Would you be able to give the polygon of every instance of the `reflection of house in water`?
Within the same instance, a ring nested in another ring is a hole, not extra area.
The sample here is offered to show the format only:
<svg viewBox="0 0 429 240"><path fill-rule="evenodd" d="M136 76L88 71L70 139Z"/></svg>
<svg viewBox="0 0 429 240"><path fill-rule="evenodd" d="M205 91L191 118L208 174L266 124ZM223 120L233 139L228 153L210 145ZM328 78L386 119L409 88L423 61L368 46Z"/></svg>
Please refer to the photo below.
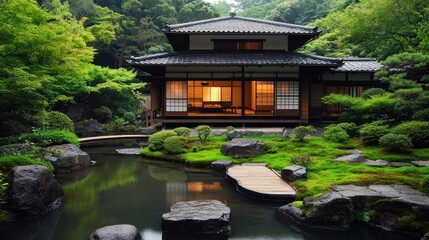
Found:
<svg viewBox="0 0 429 240"><path fill-rule="evenodd" d="M214 177L208 174L204 174L204 178L203 179L208 181L201 181L201 174L187 174L188 182L167 182L166 187L166 198L167 204L171 205L177 202L182 201L194 200L211 199L216 199L221 201L225 203L227 200L224 194L219 177ZM195 180L192 179L195 178Z"/></svg>

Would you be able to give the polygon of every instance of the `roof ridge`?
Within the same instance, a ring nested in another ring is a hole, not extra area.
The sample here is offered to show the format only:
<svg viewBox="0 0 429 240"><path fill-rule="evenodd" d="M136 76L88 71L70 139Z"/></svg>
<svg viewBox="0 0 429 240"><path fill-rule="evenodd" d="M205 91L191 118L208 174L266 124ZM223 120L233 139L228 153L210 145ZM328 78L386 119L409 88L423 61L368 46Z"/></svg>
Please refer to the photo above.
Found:
<svg viewBox="0 0 429 240"><path fill-rule="evenodd" d="M154 58L167 56L170 55L177 55L177 52L170 53L168 52L162 52L164 53L159 53L143 56L136 57L132 56L129 58L132 60L149 60Z"/></svg>
<svg viewBox="0 0 429 240"><path fill-rule="evenodd" d="M346 57L348 58L343 58L344 61L377 61L377 59L375 58L367 58L351 57Z"/></svg>
<svg viewBox="0 0 429 240"><path fill-rule="evenodd" d="M344 60L343 58L339 58L329 57L316 55L310 54L306 54L297 52L293 52L293 53L306 56L312 57L317 59L326 60L338 61L342 61Z"/></svg>
<svg viewBox="0 0 429 240"><path fill-rule="evenodd" d="M170 25L166 25L166 29L164 30L169 30L177 28L191 26L204 23L207 23L219 21L231 18L233 18L229 16L225 16L223 17L213 18L201 20L193 21L191 22L181 23Z"/></svg>
<svg viewBox="0 0 429 240"><path fill-rule="evenodd" d="M300 25L288 23L281 22L269 20L252 18L237 16L235 17L229 17L231 18L235 18L248 21L252 21L257 22L270 24L282 26L293 27L300 28L308 30L315 30L318 28L316 27L312 27Z"/></svg>

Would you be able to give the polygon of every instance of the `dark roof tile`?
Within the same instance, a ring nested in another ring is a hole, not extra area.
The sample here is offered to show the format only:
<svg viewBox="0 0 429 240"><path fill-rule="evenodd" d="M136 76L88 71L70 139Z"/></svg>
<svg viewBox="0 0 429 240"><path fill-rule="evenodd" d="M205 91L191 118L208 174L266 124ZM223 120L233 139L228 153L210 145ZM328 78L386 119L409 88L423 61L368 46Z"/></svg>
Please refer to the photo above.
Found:
<svg viewBox="0 0 429 240"><path fill-rule="evenodd" d="M333 69L334 71L343 72L374 72L379 70L382 66L383 65L376 60L377 59L369 58L344 58L343 60L344 64L340 67Z"/></svg>
<svg viewBox="0 0 429 240"><path fill-rule="evenodd" d="M168 33L254 33L277 34L304 34L315 35L320 34L316 27L308 27L304 26L273 21L249 18L232 16L227 17L222 17L198 21L172 25L167 25L165 31Z"/></svg>
<svg viewBox="0 0 429 240"><path fill-rule="evenodd" d="M341 66L341 59L335 58L330 58L303 54L292 52L242 52L238 53L228 52L198 52L188 51L190 52L167 53L138 57L131 57L131 59L126 61L133 66L150 66L157 65L161 66L172 65L296 65L319 66Z"/></svg>

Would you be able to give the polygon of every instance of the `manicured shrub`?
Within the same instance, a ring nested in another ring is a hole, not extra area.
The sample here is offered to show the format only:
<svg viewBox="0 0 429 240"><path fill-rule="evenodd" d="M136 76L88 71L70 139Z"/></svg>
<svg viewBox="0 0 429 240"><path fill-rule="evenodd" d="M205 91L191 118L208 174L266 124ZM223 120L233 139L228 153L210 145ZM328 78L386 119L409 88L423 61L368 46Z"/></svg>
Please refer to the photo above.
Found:
<svg viewBox="0 0 429 240"><path fill-rule="evenodd" d="M300 155L296 155L291 157L291 163L302 166L307 167L312 164L312 162L311 158L309 154L302 154Z"/></svg>
<svg viewBox="0 0 429 240"><path fill-rule="evenodd" d="M362 138L363 143L367 145L377 145L379 141L380 138L389 132L388 126L386 125L381 125L377 122L378 123L372 123L365 125L360 129L359 130L359 134Z"/></svg>
<svg viewBox="0 0 429 240"><path fill-rule="evenodd" d="M405 122L400 124L392 129L391 133L407 135L411 140L414 146L418 148L422 148L429 147L429 122L419 121L408 121L410 122Z"/></svg>
<svg viewBox="0 0 429 240"><path fill-rule="evenodd" d="M413 146L411 139L407 136L402 134L398 134L388 133L380 138L379 141L379 145L384 149L389 152L405 152L410 150Z"/></svg>
<svg viewBox="0 0 429 240"><path fill-rule="evenodd" d="M190 128L184 127L179 127L172 130L177 133L178 136L182 136L188 138L191 133L192 130Z"/></svg>
<svg viewBox="0 0 429 240"><path fill-rule="evenodd" d="M337 125L331 125L327 127L322 136L324 136L322 137L331 141L340 143L344 143L348 141L350 137L345 130Z"/></svg>
<svg viewBox="0 0 429 240"><path fill-rule="evenodd" d="M421 121L429 121L429 108L425 109L424 109L416 112L412 117L414 120Z"/></svg>
<svg viewBox="0 0 429 240"><path fill-rule="evenodd" d="M207 125L200 125L195 128L195 129L197 133L198 137L200 140L201 144L203 144L207 138L211 133L211 127Z"/></svg>
<svg viewBox="0 0 429 240"><path fill-rule="evenodd" d="M370 98L373 96L377 96L382 95L385 93L385 90L381 88L370 88L368 89L363 92L361 97L365 99L369 99Z"/></svg>
<svg viewBox="0 0 429 240"><path fill-rule="evenodd" d="M74 132L74 124L72 120L65 114L61 112L53 111L49 112L47 112L40 114L38 118L37 117L38 124L42 129L51 130L66 130L70 132Z"/></svg>
<svg viewBox="0 0 429 240"><path fill-rule="evenodd" d="M165 139L169 137L176 136L177 136L177 133L173 131L171 131L165 130L167 131L163 131L155 133L150 136L148 140L148 146L149 150L154 151L160 151L162 148L164 144Z"/></svg>
<svg viewBox="0 0 429 240"><path fill-rule="evenodd" d="M32 158L28 156L24 155L18 155L10 156L11 155L7 156L0 157L0 170L7 172L13 169L13 167L25 165L40 165L48 167L48 168L51 172L53 171L53 167L51 163L40 159L38 158Z"/></svg>
<svg viewBox="0 0 429 240"><path fill-rule="evenodd" d="M79 144L79 140L77 136L73 133L66 130L37 130L32 133L20 135L19 140L19 142L31 142L37 144L35 145L44 146L62 144L70 143L78 146Z"/></svg>
<svg viewBox="0 0 429 240"><path fill-rule="evenodd" d="M345 130L350 137L355 137L356 135L356 131L357 133L358 128L355 123L351 122L350 123L346 122L342 123L335 124L339 127Z"/></svg>
<svg viewBox="0 0 429 240"><path fill-rule="evenodd" d="M185 146L187 142L187 138L183 136L172 136L165 139L163 146L166 151L170 153L177 154L181 153L186 152Z"/></svg>
<svg viewBox="0 0 429 240"><path fill-rule="evenodd" d="M198 152L199 150L200 149L196 146L192 146L191 151L194 152Z"/></svg>
<svg viewBox="0 0 429 240"><path fill-rule="evenodd" d="M227 126L226 131L228 132L234 130L234 127L232 126Z"/></svg>
<svg viewBox="0 0 429 240"><path fill-rule="evenodd" d="M108 107L104 106L102 106L94 110L94 116L99 122L104 123L111 121L113 119L112 115L112 111Z"/></svg>
<svg viewBox="0 0 429 240"><path fill-rule="evenodd" d="M292 134L294 134L296 138L299 142L303 142L305 136L310 135L316 133L316 131L313 126L309 125L310 126L299 126L293 129Z"/></svg>
<svg viewBox="0 0 429 240"><path fill-rule="evenodd" d="M130 112L125 112L122 117L124 120L131 124L134 124L136 122L136 118L134 113Z"/></svg>

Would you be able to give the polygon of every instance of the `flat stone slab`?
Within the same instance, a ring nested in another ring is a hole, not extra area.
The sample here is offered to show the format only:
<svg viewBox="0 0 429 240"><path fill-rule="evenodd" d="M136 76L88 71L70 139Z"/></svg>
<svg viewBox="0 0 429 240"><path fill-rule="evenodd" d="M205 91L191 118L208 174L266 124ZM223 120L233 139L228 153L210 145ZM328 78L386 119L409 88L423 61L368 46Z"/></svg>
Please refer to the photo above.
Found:
<svg viewBox="0 0 429 240"><path fill-rule="evenodd" d="M119 225L112 225L103 227L98 229L91 234L89 238L91 240L140 240L142 239L140 234L138 230L135 226L127 224L121 224Z"/></svg>
<svg viewBox="0 0 429 240"><path fill-rule="evenodd" d="M126 155L140 155L140 153L141 149L139 148L125 148L123 149L118 149L114 150L119 154Z"/></svg>
<svg viewBox="0 0 429 240"><path fill-rule="evenodd" d="M334 160L335 161L344 161L349 162L360 163L368 160L366 159L361 155L363 153L359 150L355 149L352 150L348 150L351 154L339 157Z"/></svg>
<svg viewBox="0 0 429 240"><path fill-rule="evenodd" d="M411 163L401 162L390 162L390 165L394 167L401 167L412 166L416 166L412 164Z"/></svg>
<svg viewBox="0 0 429 240"><path fill-rule="evenodd" d="M415 166L424 167L429 167L429 160L425 161L412 161L411 163L415 165Z"/></svg>
<svg viewBox="0 0 429 240"><path fill-rule="evenodd" d="M389 166L390 164L389 162L385 160L380 160L381 159L377 160L366 160L360 163L362 164L370 166L378 166L382 167L385 166Z"/></svg>
<svg viewBox="0 0 429 240"><path fill-rule="evenodd" d="M222 172L226 171L226 169L232 165L232 161L230 160L218 160L211 163L211 170L214 171Z"/></svg>
<svg viewBox="0 0 429 240"><path fill-rule="evenodd" d="M162 230L167 233L188 234L209 234L230 235L230 217L231 209L219 201L215 200L199 200L197 201L193 201L179 202L171 206L171 211L162 215Z"/></svg>

